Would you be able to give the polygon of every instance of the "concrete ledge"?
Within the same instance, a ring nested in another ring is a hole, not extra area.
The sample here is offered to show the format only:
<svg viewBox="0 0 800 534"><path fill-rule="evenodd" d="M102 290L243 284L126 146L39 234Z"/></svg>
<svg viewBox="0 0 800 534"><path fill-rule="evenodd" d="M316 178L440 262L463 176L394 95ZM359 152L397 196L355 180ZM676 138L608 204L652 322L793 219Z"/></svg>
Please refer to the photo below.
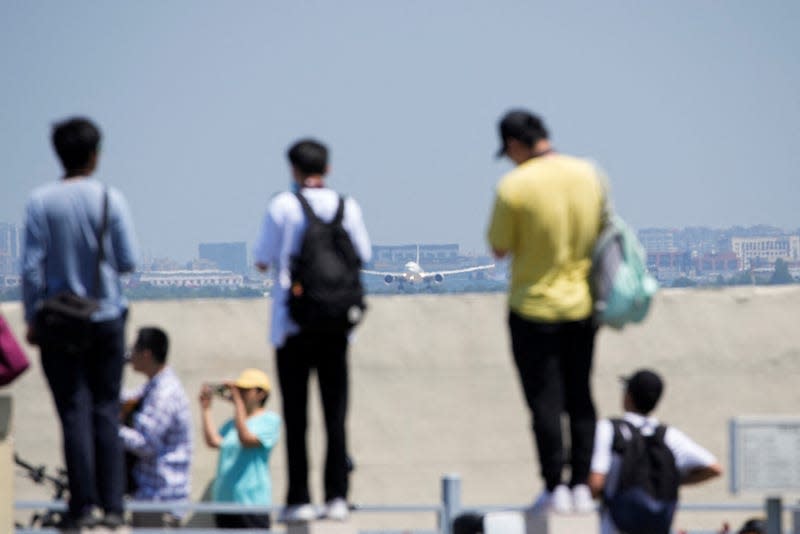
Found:
<svg viewBox="0 0 800 534"><path fill-rule="evenodd" d="M287 524L287 534L357 534L357 528L352 522L348 521L317 520L315 521L290 523Z"/></svg>
<svg viewBox="0 0 800 534"><path fill-rule="evenodd" d="M13 441L11 434L12 397L3 394L0 398L0 532L13 532L14 523L13 494L14 471L13 460Z"/></svg>
<svg viewBox="0 0 800 534"><path fill-rule="evenodd" d="M12 403L12 397L8 395L0 395L0 441L4 441L10 433L11 429Z"/></svg>
<svg viewBox="0 0 800 534"><path fill-rule="evenodd" d="M594 513L588 514L563 515L550 513L546 514L529 514L521 512L490 512L483 518L484 534L598 534L600 530L600 524L598 515Z"/></svg>
<svg viewBox="0 0 800 534"><path fill-rule="evenodd" d="M348 422L348 446L358 468L351 476L349 498L355 503L441 503L441 474L459 472L462 480L461 507L499 507L530 502L541 490L528 411L509 349L506 294L374 296L368 298L370 309L350 348L351 395ZM800 285L728 288L717 290L660 290L647 320L618 332L603 328L598 335L592 379L596 411L602 416L620 414L621 394L617 378L639 367L653 367L663 374L669 390L656 411L659 419L676 426L725 462L728 448L727 424L731 417L750 414L796 415L800 400L800 330L797 326ZM266 408L282 412L274 353L267 340L269 299L194 299L190 301L133 301L127 333L129 342L139 326L157 324L170 333L170 362L193 401L203 382L232 378L246 367L262 368L277 384ZM60 425L39 358L31 358L31 369L0 393L14 396L13 433L14 445L31 463L53 470L62 465ZM311 383L309 403L309 490L316 501L324 495L325 432L316 383ZM362 530L435 528L435 513L380 513L358 513L352 520ZM687 487L681 493L681 503L749 503L752 496L730 496L726 476L705 484ZM199 502L216 471L218 452L197 442L192 464L192 502ZM281 439L269 458L275 503L282 503L287 479L285 440ZM685 511L676 516L675 529L719 530L720 511ZM14 498L20 501L50 499L51 490L20 476L14 476ZM2 302L0 309L15 332L25 332L24 314L19 302ZM231 417L231 406L215 402L211 412L217 422ZM126 387L141 385L143 376L126 370ZM730 513L725 518L736 524L747 519L746 512ZM189 403L195 425L200 421L199 402ZM697 410L697 396L716 400ZM481 435L489 438L476 440L475 421L481 421ZM452 417L468 406L471 417ZM753 388L754 378L770 386Z"/></svg>

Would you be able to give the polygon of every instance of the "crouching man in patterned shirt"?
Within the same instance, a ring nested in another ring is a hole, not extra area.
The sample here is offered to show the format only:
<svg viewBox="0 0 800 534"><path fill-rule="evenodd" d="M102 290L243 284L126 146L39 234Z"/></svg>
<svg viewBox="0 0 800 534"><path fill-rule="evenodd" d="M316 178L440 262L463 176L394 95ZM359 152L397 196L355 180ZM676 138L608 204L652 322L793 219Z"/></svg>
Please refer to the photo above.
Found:
<svg viewBox="0 0 800 534"><path fill-rule="evenodd" d="M120 435L126 451L130 492L135 500L164 501L185 501L189 499L192 449L191 416L187 396L176 374L166 363L168 348L168 337L163 330L153 327L139 329L138 336L130 354L130 362L134 370L145 375L149 379L142 387L123 393L122 404L123 424L120 428ZM170 513L156 512L134 512L133 517L133 527L175 527L180 525L182 513L175 511Z"/></svg>

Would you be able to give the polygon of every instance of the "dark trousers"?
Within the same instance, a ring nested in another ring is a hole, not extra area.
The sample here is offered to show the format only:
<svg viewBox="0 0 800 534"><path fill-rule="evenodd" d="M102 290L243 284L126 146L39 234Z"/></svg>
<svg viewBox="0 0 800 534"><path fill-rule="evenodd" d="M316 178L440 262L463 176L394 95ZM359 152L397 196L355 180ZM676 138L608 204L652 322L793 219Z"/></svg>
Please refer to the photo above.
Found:
<svg viewBox="0 0 800 534"><path fill-rule="evenodd" d="M308 385L312 369L316 370L320 391L327 437L327 450L324 475L325 499L346 498L348 490L348 469L345 428L348 394L347 338L345 334L319 334L301 333L288 338L284 346L277 350L277 363L286 431L286 442L289 473L288 493L286 501L288 505L310 503L308 483L308 460L306 439L307 423Z"/></svg>
<svg viewBox="0 0 800 534"><path fill-rule="evenodd" d="M95 504L108 513L122 514L123 510L123 493L125 480L122 444L118 434L119 418L119 399L124 357L124 317L114 320L92 324L91 333L92 340L88 349L80 353L65 353L56 348L45 346L41 347L42 366L50 387L62 427L64 456L69 482L69 514L74 517L85 515Z"/></svg>
<svg viewBox="0 0 800 534"><path fill-rule="evenodd" d="M570 461L571 467L570 485L585 484L588 479L593 445L596 417L590 389L590 378L596 329L591 320L556 323L543 323L530 321L511 311L509 321L514 358L527 403L532 413L532 425L538 452L542 476L548 490L552 490L562 482L562 471L566 462L562 436L561 417L564 412L569 416L571 447Z"/></svg>

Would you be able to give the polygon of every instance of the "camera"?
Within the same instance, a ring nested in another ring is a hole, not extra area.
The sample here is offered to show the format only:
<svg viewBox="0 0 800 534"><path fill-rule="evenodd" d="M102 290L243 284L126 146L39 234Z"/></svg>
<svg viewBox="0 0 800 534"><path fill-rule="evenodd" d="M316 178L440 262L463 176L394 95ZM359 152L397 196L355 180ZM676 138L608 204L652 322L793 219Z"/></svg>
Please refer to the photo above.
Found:
<svg viewBox="0 0 800 534"><path fill-rule="evenodd" d="M229 388L226 384L216 383L218 384L209 384L209 386L213 395L219 396L227 399L230 395Z"/></svg>

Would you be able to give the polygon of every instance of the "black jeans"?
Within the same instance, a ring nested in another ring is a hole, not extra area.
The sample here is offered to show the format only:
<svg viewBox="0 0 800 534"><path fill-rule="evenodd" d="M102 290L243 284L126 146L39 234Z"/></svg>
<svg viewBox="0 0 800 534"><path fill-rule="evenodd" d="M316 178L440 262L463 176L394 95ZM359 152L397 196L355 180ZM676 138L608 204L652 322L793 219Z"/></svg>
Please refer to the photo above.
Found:
<svg viewBox="0 0 800 534"><path fill-rule="evenodd" d="M289 337L284 345L277 350L277 363L286 431L286 445L289 474L288 489L286 501L287 505L305 504L310 502L308 483L308 461L306 437L307 423L308 385L312 369L316 369L320 390L327 437L327 450L324 475L325 499L346 498L348 490L348 469L345 426L348 398L347 338L346 334L319 334L302 333Z"/></svg>
<svg viewBox="0 0 800 534"><path fill-rule="evenodd" d="M91 344L84 353L64 353L56 348L41 346L41 360L62 426L64 456L69 482L69 514L76 518L85 515L95 504L108 513L122 514L125 479L122 442L119 437L119 399L124 357L124 335L125 317L93 324L91 330Z"/></svg>
<svg viewBox="0 0 800 534"><path fill-rule="evenodd" d="M538 451L541 473L548 490L552 490L562 482L562 471L566 462L562 437L561 416L565 411L569 417L571 448L570 460L571 468L570 485L584 484L588 481L596 421L596 415L590 389L590 378L596 329L591 319L573 322L543 323L528 320L510 311L509 322L514 358L527 403L532 413L532 426Z"/></svg>

